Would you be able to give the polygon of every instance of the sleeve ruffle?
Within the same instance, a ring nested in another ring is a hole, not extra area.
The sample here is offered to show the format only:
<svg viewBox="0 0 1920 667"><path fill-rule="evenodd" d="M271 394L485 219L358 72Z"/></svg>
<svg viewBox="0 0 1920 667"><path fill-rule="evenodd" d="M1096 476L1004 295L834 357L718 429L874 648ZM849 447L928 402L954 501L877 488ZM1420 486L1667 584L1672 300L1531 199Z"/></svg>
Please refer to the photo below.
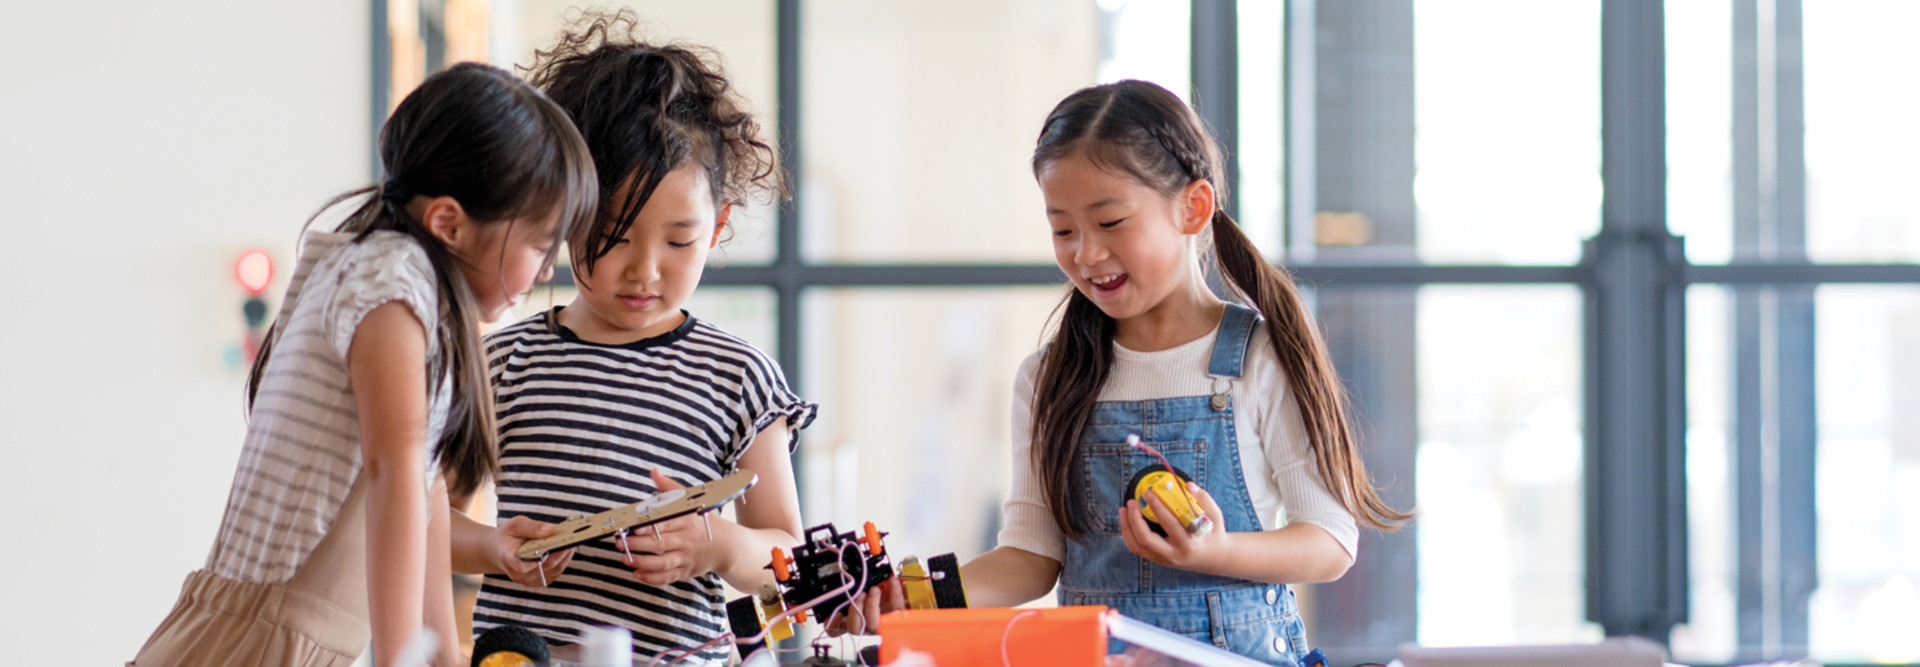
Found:
<svg viewBox="0 0 1920 667"><path fill-rule="evenodd" d="M347 249L337 268L340 278L329 308L330 342L342 360L346 358L358 325L373 309L390 302L403 302L429 333L438 326L438 301L434 271L424 250L412 239L396 234L376 234ZM427 354L430 359L438 353L438 336L427 335Z"/></svg>

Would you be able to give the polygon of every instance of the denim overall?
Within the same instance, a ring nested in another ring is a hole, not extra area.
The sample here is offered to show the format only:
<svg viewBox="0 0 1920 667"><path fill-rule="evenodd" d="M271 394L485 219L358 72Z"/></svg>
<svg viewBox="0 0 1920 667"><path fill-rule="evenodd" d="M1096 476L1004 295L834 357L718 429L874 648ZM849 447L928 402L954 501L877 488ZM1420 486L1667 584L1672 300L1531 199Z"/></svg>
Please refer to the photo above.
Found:
<svg viewBox="0 0 1920 667"><path fill-rule="evenodd" d="M1139 470L1159 463L1155 458L1126 444L1128 434L1135 434L1210 493L1225 515L1211 517L1217 529L1241 533L1262 530L1246 488L1238 452L1231 389L1241 375L1251 335L1260 318L1252 309L1228 303L1208 362L1214 395L1131 402L1097 402L1079 450L1072 461L1073 486L1094 514L1093 533L1067 542L1058 596L1061 605L1105 605L1126 615L1206 643L1271 664L1295 666L1309 649L1293 592L1284 584L1267 584L1164 567L1131 554L1120 535L1118 509L1131 494L1127 484Z"/></svg>

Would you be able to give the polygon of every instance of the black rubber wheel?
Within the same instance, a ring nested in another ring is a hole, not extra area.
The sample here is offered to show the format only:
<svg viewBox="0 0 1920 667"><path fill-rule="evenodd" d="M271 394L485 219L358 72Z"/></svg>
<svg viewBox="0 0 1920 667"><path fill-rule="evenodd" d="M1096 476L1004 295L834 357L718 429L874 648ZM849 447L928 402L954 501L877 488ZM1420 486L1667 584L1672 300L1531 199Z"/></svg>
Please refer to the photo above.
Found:
<svg viewBox="0 0 1920 667"><path fill-rule="evenodd" d="M1150 474L1168 469L1166 467L1156 463L1137 472L1129 481L1121 491L1120 505L1124 507L1127 502L1134 499L1141 484ZM1149 519L1146 523L1154 532L1162 537L1168 537L1167 533L1160 523ZM1183 482L1192 482L1192 478L1183 471L1173 467L1171 472Z"/></svg>

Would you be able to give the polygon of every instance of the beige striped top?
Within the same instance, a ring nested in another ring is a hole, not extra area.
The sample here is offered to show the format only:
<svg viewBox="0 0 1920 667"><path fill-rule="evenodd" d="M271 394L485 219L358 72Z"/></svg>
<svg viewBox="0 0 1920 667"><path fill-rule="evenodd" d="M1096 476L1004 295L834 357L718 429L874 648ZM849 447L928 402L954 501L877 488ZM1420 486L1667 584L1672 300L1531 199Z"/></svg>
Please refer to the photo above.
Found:
<svg viewBox="0 0 1920 667"><path fill-rule="evenodd" d="M305 237L300 259L276 321L281 324L250 413L247 434L220 530L206 565L215 574L235 580L274 583L290 580L329 529L362 467L356 406L345 361L357 325L373 308L395 300L404 303L429 328L439 322L435 273L424 250L412 238L397 232L376 232L356 243L355 235L313 232ZM430 448L444 428L449 400L445 375L430 389L427 443ZM438 354L437 336L428 335L428 359ZM431 455L423 475L431 476L436 466Z"/></svg>

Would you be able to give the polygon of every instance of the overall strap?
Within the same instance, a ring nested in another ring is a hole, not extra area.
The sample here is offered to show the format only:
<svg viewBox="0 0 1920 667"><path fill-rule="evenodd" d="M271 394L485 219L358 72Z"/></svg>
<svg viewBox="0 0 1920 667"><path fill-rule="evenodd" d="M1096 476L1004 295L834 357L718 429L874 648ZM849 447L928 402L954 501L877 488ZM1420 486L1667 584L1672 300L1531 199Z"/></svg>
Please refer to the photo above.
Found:
<svg viewBox="0 0 1920 667"><path fill-rule="evenodd" d="M1209 361L1208 374L1215 377L1236 378L1240 377L1253 332L1261 319L1258 313L1251 309L1235 303L1227 303L1220 322L1217 336Z"/></svg>

